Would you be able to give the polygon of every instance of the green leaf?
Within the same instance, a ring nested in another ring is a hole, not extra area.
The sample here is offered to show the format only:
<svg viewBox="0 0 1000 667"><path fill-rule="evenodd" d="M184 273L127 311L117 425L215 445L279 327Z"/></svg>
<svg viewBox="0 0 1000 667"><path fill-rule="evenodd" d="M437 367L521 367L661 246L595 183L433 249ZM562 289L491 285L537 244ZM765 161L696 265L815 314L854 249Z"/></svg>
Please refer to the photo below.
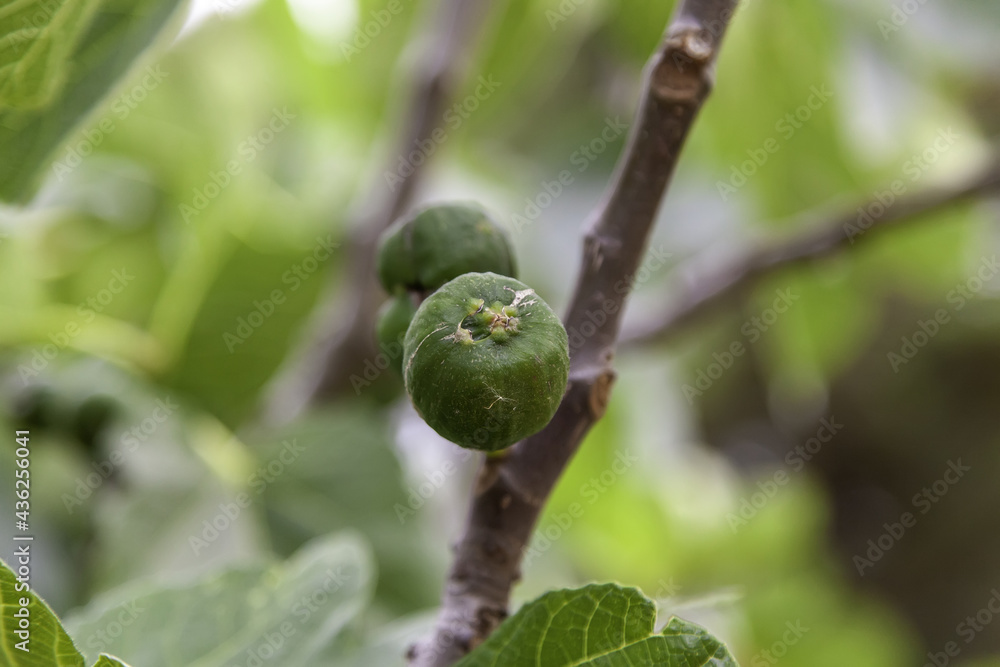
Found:
<svg viewBox="0 0 1000 667"><path fill-rule="evenodd" d="M84 667L84 659L50 607L30 590L18 590L19 582L14 572L0 558L0 608L4 609L0 634L0 656L4 659L3 666L8 667ZM93 667L131 667L123 661L102 653ZM24 630L20 627L21 617L15 615L22 608L27 609L28 637L23 650L17 646L26 640L16 632ZM20 604L23 598L29 601L25 607Z"/></svg>
<svg viewBox="0 0 1000 667"><path fill-rule="evenodd" d="M424 500L414 492L403 488L403 473L395 453L385 414L356 402L335 409L311 413L292 423L279 427L262 429L243 434L247 445L258 453L258 465L267 466L273 461L280 461L285 442L295 441L302 449L298 457L268 483L261 495L274 548L279 554L287 554L315 536L356 527L370 542L377 559L379 575L376 595L379 603L400 614L436 604L439 593L437 584L442 574L424 537L427 530L423 513L412 499Z"/></svg>
<svg viewBox="0 0 1000 667"><path fill-rule="evenodd" d="M44 106L52 100L64 82L71 65L69 56L88 26L101 0L85 0L77 2L62 0L35 0L26 2L22 0L9 3L0 10L0 38L5 48L0 49L0 108L32 109Z"/></svg>
<svg viewBox="0 0 1000 667"><path fill-rule="evenodd" d="M52 153L73 129L134 63L136 58L164 28L183 0L151 0L137 3L132 0L91 0L61 3L57 0L18 1L0 9L0 94L0 199L23 201L31 197L38 179L38 173Z"/></svg>
<svg viewBox="0 0 1000 667"><path fill-rule="evenodd" d="M20 583L16 575L4 561L0 560L0 607L3 611L0 628L0 655L7 667L83 667L84 661L54 613L45 602L30 590L17 590ZM20 627L21 618L16 615L23 609L27 609L29 636L18 636L16 632L25 630ZM17 646L26 639L25 650ZM20 604L23 598L29 602L25 607Z"/></svg>
<svg viewBox="0 0 1000 667"><path fill-rule="evenodd" d="M656 606L638 590L611 584L601 584L577 589L550 592L523 607L503 624L489 639L459 663L457 667L491 667L498 665L513 667L634 667L642 665L665 667L737 667L736 663L724 645L701 628L684 620L672 618L661 634L654 634Z"/></svg>
<svg viewBox="0 0 1000 667"><path fill-rule="evenodd" d="M126 588L93 601L78 617L67 619L67 627L89 656L108 649L140 667L216 667L253 662L251 656L266 656L269 663L292 667L310 665L367 604L373 575L368 546L357 537L342 534L313 541L283 565L247 565L180 585L148 585L142 589Z"/></svg>
<svg viewBox="0 0 1000 667"><path fill-rule="evenodd" d="M130 667L130 666L114 657L109 656L103 653L93 667Z"/></svg>

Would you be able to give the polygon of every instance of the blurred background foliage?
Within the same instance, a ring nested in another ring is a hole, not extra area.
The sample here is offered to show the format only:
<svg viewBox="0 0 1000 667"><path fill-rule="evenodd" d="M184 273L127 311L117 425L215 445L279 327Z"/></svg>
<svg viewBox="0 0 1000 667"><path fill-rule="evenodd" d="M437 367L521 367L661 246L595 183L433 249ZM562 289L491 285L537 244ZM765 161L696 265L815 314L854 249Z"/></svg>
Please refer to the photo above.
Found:
<svg viewBox="0 0 1000 667"><path fill-rule="evenodd" d="M317 308L345 303L347 239L362 195L385 178L412 81L412 53L431 16L430 3L411 1L355 53L344 48L385 4L382 0L206 2L180 8L173 34L143 54L120 82L50 154L29 203L0 210L0 366L5 430L32 428L37 589L58 612L98 619L117 586L188 579L247 562L285 559L315 537L348 530L375 583L329 653L331 664L393 664L434 608L477 460L436 437L413 413L393 376L290 424L267 424L262 406ZM622 349L611 408L573 461L543 517L516 597L521 602L553 587L607 579L642 587L662 608L702 623L730 643L742 664L812 666L912 666L956 640L969 664L1000 664L1000 624L987 625L967 644L955 627L985 606L997 579L996 420L1000 281L967 282L998 249L996 201L955 207L811 268L778 274L672 345ZM989 0L918 4L847 0L748 1L741 6L723 49L715 91L692 134L651 244L671 258L637 285L625 328L654 319L686 276L678 264L721 265L758 239L784 238L832 211L853 208L883 193L899 178L906 193L959 182L990 158L1000 105L1000 10ZM557 308L565 306L576 273L582 224L604 190L624 137L580 157L610 122L631 120L643 65L670 17L671 2L509 0L496 4L455 99L474 95L481 75L499 85L458 123L450 123L417 199L478 199L513 231L523 278ZM972 472L862 577L853 560L960 456ZM824 416L844 424L844 429L741 526L732 517L784 464L786 453L815 434ZM911 362L893 369L886 358L942 307L951 317ZM748 349L697 398L684 391L736 340ZM770 308L777 289L798 295L792 307L750 339L745 326ZM243 492L252 501L211 540L204 528ZM539 195L566 169L574 182L552 201ZM247 148L278 115L288 121L264 146ZM948 296L962 284L975 293L963 309ZM239 327L257 309L267 316L246 337ZM788 622L809 630L782 648ZM212 188L232 160L240 167L224 187ZM281 472L265 483L255 474L277 460ZM302 448L289 463L280 456L289 441ZM17 155L7 152L4 173L17 173ZM11 479L11 456L4 456L0 474Z"/></svg>

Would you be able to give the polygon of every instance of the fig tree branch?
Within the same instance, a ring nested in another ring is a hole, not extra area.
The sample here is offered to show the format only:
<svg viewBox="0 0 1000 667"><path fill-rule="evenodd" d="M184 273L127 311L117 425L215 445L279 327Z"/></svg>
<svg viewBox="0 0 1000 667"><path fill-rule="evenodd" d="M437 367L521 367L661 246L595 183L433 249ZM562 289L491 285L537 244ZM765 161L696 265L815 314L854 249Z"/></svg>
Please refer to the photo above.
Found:
<svg viewBox="0 0 1000 667"><path fill-rule="evenodd" d="M454 663L490 635L507 615L511 588L520 577L521 559L547 498L589 429L603 416L615 376L612 365L623 307L631 288L628 277L635 274L648 241L648 237L688 133L712 86L714 65L725 30L736 8L736 0L681 0L659 48L645 68L643 91L628 142L608 191L590 223L584 242L582 265L564 326L584 332L583 342L571 349L570 384L557 413L545 429L508 449L503 456L488 459L479 474L463 535L457 543L434 635L410 650L410 667L443 667Z"/></svg>
<svg viewBox="0 0 1000 667"><path fill-rule="evenodd" d="M320 315L321 322L316 335L272 395L268 413L273 419L288 420L305 407L356 390L351 380L364 377L364 361L373 359L378 353L372 333L377 309L385 297L375 277L375 246L380 233L409 207L427 169L429 156L410 161L408 156L432 140L432 134L440 129L455 88L460 82L465 64L490 8L488 0L440 0L430 23L431 29L419 37L417 61L406 67L412 90L396 146L372 185L361 211L351 225L352 231L345 256L348 260L348 284L341 292L350 301ZM399 169L400 158L406 162L408 170Z"/></svg>
<svg viewBox="0 0 1000 667"><path fill-rule="evenodd" d="M762 280L780 271L813 263L855 248L886 230L906 226L950 207L985 196L1000 194L1000 155L991 163L955 187L934 189L909 195L886 207L881 215L862 220L857 212L878 210L879 200L874 200L857 209L847 211L786 240L758 248L732 264L714 272L694 277L686 282L690 286L681 293L674 306L655 322L623 336L623 344L641 344L665 341L684 331L696 321L739 298Z"/></svg>

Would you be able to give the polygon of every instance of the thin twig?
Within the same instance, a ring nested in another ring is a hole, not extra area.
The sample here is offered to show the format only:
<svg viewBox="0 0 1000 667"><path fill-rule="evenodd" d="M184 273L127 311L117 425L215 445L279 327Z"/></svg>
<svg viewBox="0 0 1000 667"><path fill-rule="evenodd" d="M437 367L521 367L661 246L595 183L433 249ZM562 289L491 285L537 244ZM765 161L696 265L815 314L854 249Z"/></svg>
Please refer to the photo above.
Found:
<svg viewBox="0 0 1000 667"><path fill-rule="evenodd" d="M887 207L876 199L857 209L847 211L786 240L759 248L722 269L708 274L694 277L687 281L688 287L672 308L656 321L623 335L621 344L636 345L665 341L686 330L691 324L742 295L762 280L780 271L822 260L843 251L849 250L878 235L884 230L901 227L953 206L992 194L1000 193L1000 157L957 186L923 191L898 200ZM870 211L883 210L882 214L861 219L856 210Z"/></svg>
<svg viewBox="0 0 1000 667"><path fill-rule="evenodd" d="M441 0L431 21L429 33L420 36L421 53L407 71L413 82L412 95L396 149L372 186L348 244L348 285L342 292L350 301L320 315L316 335L291 366L291 370L276 383L267 411L271 419L288 420L306 407L356 390L355 382L365 376L364 362L378 356L373 334L376 312L385 296L375 277L375 247L379 234L408 209L426 171L430 155L409 165L407 174L397 173L398 161L432 140L432 134L443 127L445 111L460 80L470 51L490 10L488 0ZM394 174L391 189L384 173Z"/></svg>
<svg viewBox="0 0 1000 667"><path fill-rule="evenodd" d="M410 650L410 667L444 667L452 664L489 636L506 616L511 588L520 577L521 558L547 497L588 431L604 413L614 378L612 363L622 310L631 287L629 280L639 266L657 212L689 130L712 85L714 64L725 28L735 10L736 0L684 0L679 6L660 47L645 69L644 90L627 146L610 187L585 239L582 267L565 323L568 331L580 331L583 342L571 349L570 385L555 416L544 430L509 449L503 457L488 459L480 472L463 536L457 544L434 636Z"/></svg>

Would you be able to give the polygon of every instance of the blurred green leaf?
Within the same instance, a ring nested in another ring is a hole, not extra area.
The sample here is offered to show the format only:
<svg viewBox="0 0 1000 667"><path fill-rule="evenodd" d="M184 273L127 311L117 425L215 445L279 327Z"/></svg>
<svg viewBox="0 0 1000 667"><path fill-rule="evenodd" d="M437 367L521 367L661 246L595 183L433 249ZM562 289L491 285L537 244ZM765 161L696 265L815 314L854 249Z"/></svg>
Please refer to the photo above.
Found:
<svg viewBox="0 0 1000 667"><path fill-rule="evenodd" d="M52 152L133 64L136 58L167 25L182 0L154 0L138 3L127 0L93 0L58 4L54 0L50 3L36 2L21 11L16 10L21 4L9 5L0 17L0 31L7 34L14 60L0 60L7 76L0 79L0 122L0 199L22 201L29 199L36 186L38 175ZM30 27L40 13L45 20L44 28L35 30ZM31 35L30 43L20 40Z"/></svg>
<svg viewBox="0 0 1000 667"><path fill-rule="evenodd" d="M152 584L115 591L99 598L67 620L67 626L90 656L111 646L133 664L145 667L221 667L237 661L246 662L254 655L291 667L309 665L366 606L374 575L369 550L364 541L350 534L340 534L311 542L286 563L275 565L251 565L232 569L185 584Z"/></svg>
<svg viewBox="0 0 1000 667"><path fill-rule="evenodd" d="M421 538L425 530L403 487L400 465L393 450L385 415L375 410L355 405L330 412L313 414L282 428L261 430L244 435L244 440L257 454L262 468L281 457L285 442L295 442L302 452L277 475L264 477L267 484L261 495L275 547L279 553L288 553L315 536L351 527L361 530L373 545L379 568L378 600L397 611L412 611L433 605L437 599L439 568L433 566L426 541Z"/></svg>
<svg viewBox="0 0 1000 667"><path fill-rule="evenodd" d="M844 150L837 110L846 92L837 86L837 44L830 27L840 19L832 4L793 0L778 4L755 2L741 4L733 20L719 63L719 81L694 130L687 156L697 154L712 161L710 178L723 202L748 203L768 220L781 219L855 188L855 157ZM741 120L737 124L730 121L736 109ZM770 34L773 38L760 40L762 34Z"/></svg>
<svg viewBox="0 0 1000 667"><path fill-rule="evenodd" d="M724 645L700 627L673 617L660 635L653 635L656 612L655 605L634 588L623 588L612 583L552 592L526 605L507 621L484 643L459 663L458 667L484 667L500 664L521 667L559 667L563 666L626 667L637 664L670 667L736 667L736 663Z"/></svg>
<svg viewBox="0 0 1000 667"><path fill-rule="evenodd" d="M330 255L322 262L314 259L314 251L323 250L328 242L325 235L304 249L296 251L280 248L269 251L257 250L226 236L218 242L224 249L205 249L204 264L192 264L193 279L181 282L191 289L171 291L172 301L184 310L185 330L172 344L183 348L166 382L179 390L198 397L207 408L225 422L232 426L247 418L258 402L262 388L280 365L325 283ZM172 318L159 318L169 327L174 325ZM202 256L199 251L187 255L188 259Z"/></svg>
<svg viewBox="0 0 1000 667"><path fill-rule="evenodd" d="M47 105L61 88L71 67L70 54L88 27L100 0L85 0L78 2L68 2L35 0L30 2L8 3L0 12L0 32L8 48L0 51L0 108L33 109Z"/></svg>

